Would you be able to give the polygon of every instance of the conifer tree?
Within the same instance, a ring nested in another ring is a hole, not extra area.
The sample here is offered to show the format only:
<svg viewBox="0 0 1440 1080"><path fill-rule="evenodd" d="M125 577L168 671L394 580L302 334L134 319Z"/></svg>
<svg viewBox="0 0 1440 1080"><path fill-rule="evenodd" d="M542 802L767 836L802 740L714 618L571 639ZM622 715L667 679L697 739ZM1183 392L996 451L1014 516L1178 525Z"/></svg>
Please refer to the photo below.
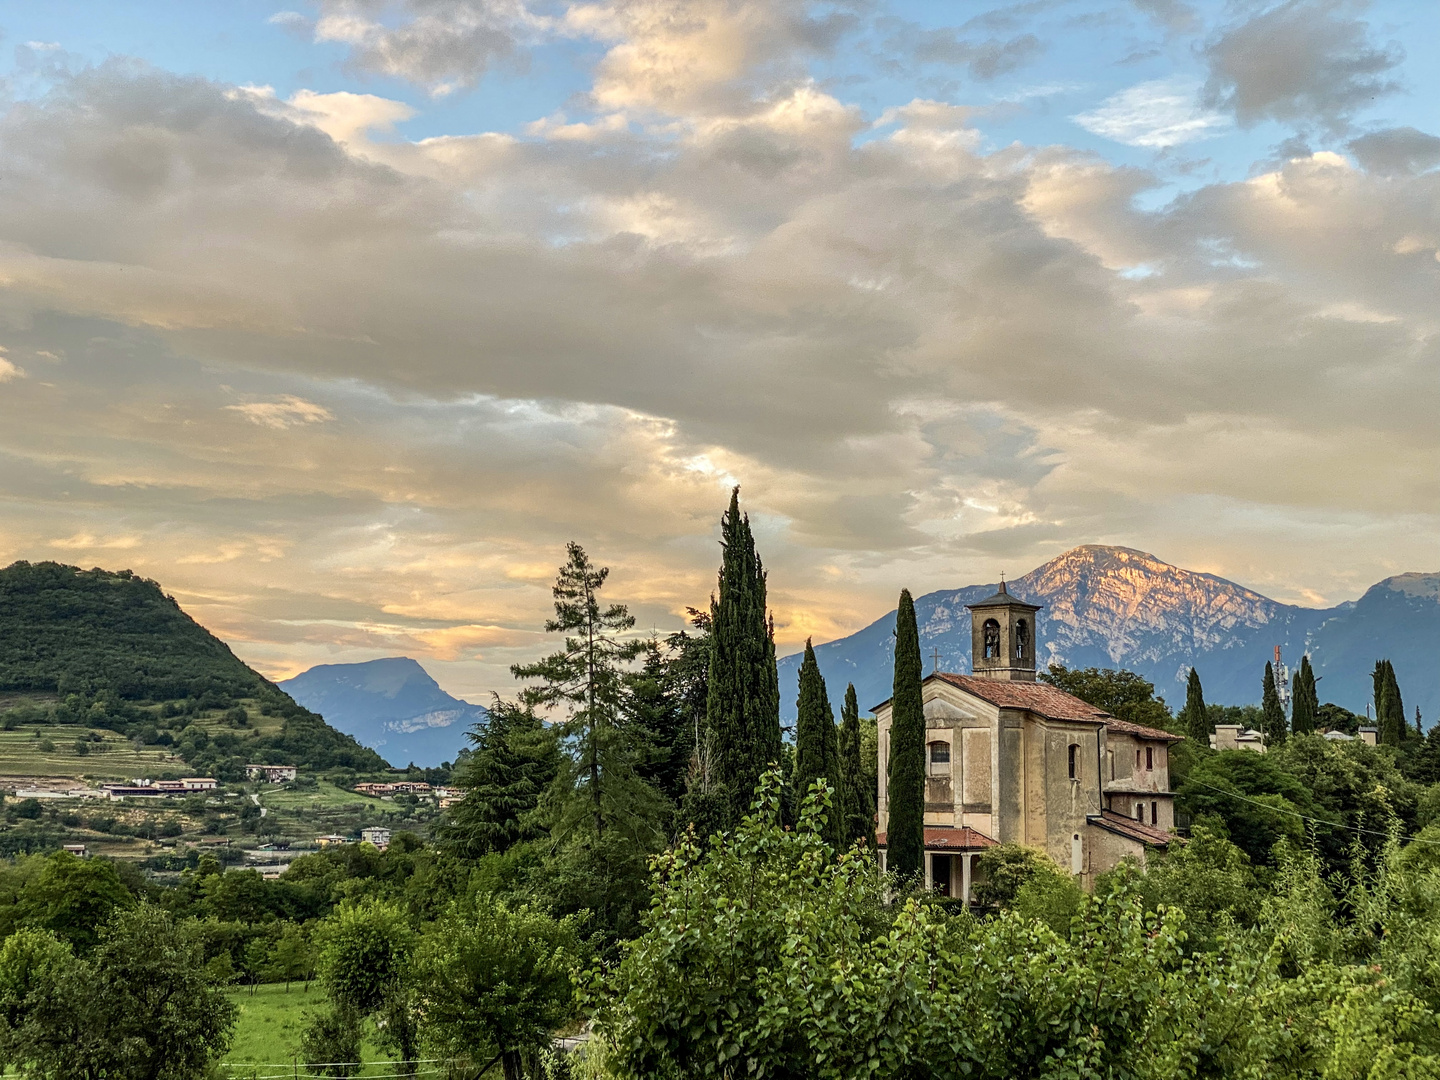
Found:
<svg viewBox="0 0 1440 1080"><path fill-rule="evenodd" d="M1384 745L1398 746L1407 733L1403 702L1394 671L1392 663L1387 659L1377 661L1373 675L1376 721L1378 729L1378 741Z"/></svg>
<svg viewBox="0 0 1440 1080"><path fill-rule="evenodd" d="M539 833L535 812L545 791L549 788L560 770L560 753L555 737L532 710L495 696L486 720L476 725L466 734L474 750L455 771L454 784L465 792L464 798L448 809L436 833L463 857L476 858L491 852L500 852Z"/></svg>
<svg viewBox="0 0 1440 1080"><path fill-rule="evenodd" d="M813 783L823 779L833 795L825 832L826 841L838 848L843 843L844 824L835 723L824 680L817 663L811 641L807 639L799 673L793 787L797 801L803 801Z"/></svg>
<svg viewBox="0 0 1440 1080"><path fill-rule="evenodd" d="M1314 733L1318 719L1318 696L1313 668L1307 653L1302 658L1293 683L1292 698L1291 730L1296 734Z"/></svg>
<svg viewBox="0 0 1440 1080"><path fill-rule="evenodd" d="M1265 667L1262 688L1262 732L1266 746L1274 746L1284 742L1287 734L1287 724L1283 707L1279 699L1273 664L1267 660Z"/></svg>
<svg viewBox="0 0 1440 1080"><path fill-rule="evenodd" d="M848 685L842 708L842 717L838 739L843 785L845 824L843 843L848 846L858 840L865 840L870 848L874 848L874 815L876 791L865 781L869 774L861 757L861 741L858 702L853 683Z"/></svg>
<svg viewBox="0 0 1440 1080"><path fill-rule="evenodd" d="M561 706L570 710L565 732L574 736L580 772L575 789L583 788L588 799L595 837L603 836L611 810L604 786L609 775L630 771L629 748L615 738L624 689L623 668L645 651L646 642L624 640L622 636L636 624L625 605L616 604L602 609L599 595L608 576L608 568L593 566L583 548L572 540L567 546L568 562L560 568L553 590L556 618L546 621L545 632L565 634L563 649L530 665L511 665L515 678L539 680L539 685L527 686L518 697L527 709Z"/></svg>
<svg viewBox="0 0 1440 1080"><path fill-rule="evenodd" d="M887 866L902 877L915 877L924 871L925 725L922 694L922 664L914 604L908 590L902 590L897 613L888 774Z"/></svg>
<svg viewBox="0 0 1440 1080"><path fill-rule="evenodd" d="M766 616L766 575L756 550L747 517L740 515L737 486L722 520L722 563L719 573L717 598L712 602L710 671L708 681L707 715L716 784L721 788L726 826L734 826L749 809L763 772L780 759L779 689L772 623Z"/></svg>
<svg viewBox="0 0 1440 1080"><path fill-rule="evenodd" d="M1208 745L1209 737L1213 730L1204 701L1201 681L1197 671L1192 665L1187 680L1186 700L1180 718L1183 728L1190 739L1201 745Z"/></svg>

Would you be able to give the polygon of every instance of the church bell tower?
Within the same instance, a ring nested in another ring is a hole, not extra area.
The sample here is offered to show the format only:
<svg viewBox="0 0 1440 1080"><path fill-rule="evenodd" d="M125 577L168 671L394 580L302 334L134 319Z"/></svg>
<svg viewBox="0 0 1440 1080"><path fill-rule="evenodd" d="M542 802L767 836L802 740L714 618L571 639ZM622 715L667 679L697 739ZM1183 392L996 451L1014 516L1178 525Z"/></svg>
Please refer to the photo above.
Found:
<svg viewBox="0 0 1440 1080"><path fill-rule="evenodd" d="M1036 614L1041 606L1026 603L1009 594L1003 579L996 594L967 608L972 612L972 672L976 677L998 680L1035 682L1036 678Z"/></svg>

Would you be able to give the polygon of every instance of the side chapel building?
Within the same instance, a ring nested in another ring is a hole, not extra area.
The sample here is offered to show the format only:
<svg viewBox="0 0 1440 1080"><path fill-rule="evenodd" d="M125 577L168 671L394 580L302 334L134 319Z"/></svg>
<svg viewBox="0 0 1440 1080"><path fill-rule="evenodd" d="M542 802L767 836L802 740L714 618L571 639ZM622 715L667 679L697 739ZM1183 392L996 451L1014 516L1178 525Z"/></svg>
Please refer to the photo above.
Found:
<svg viewBox="0 0 1440 1080"><path fill-rule="evenodd" d="M922 681L922 700L927 733L924 832L926 884L940 893L969 900L974 860L985 848L1011 841L1042 849L1087 885L1129 855L1143 864L1148 850L1167 847L1175 819L1168 775L1168 749L1180 736L1125 722L1053 686L1036 681L1035 614L1040 609L1008 594L1003 581L997 594L972 606L972 675L935 672ZM891 701L874 707L878 729L879 779L877 841L883 850L888 820L887 764L889 757Z"/></svg>

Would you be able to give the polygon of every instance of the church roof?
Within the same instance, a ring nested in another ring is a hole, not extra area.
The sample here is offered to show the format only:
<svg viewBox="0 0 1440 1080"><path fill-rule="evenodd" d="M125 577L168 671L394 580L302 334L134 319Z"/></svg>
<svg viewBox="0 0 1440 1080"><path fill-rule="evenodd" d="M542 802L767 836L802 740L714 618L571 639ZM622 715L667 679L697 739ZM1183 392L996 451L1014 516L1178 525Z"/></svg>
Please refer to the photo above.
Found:
<svg viewBox="0 0 1440 1080"><path fill-rule="evenodd" d="M1177 742L1184 738L1165 731L1123 721L1080 699L1047 683L989 679L953 673L933 673L929 678L937 678L1001 708L1023 709L1052 720L1104 723L1108 730L1141 738Z"/></svg>
<svg viewBox="0 0 1440 1080"><path fill-rule="evenodd" d="M1002 580L996 593L985 599L972 604L965 605L967 609L976 609L992 607L1021 607L1033 611L1040 611L1041 605L1031 604L1009 594L1005 582Z"/></svg>
<svg viewBox="0 0 1440 1080"><path fill-rule="evenodd" d="M974 850L997 846L997 841L968 826L958 827L945 827L925 826L924 831L924 849L932 851L961 850ZM882 847L886 846L886 833L881 832L876 835L877 846Z"/></svg>

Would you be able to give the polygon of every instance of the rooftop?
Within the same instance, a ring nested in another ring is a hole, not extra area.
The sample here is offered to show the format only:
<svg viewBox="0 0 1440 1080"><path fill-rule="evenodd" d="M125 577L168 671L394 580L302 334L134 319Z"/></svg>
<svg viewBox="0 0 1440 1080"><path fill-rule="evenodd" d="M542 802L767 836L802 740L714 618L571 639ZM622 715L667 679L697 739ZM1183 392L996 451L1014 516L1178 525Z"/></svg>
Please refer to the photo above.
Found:
<svg viewBox="0 0 1440 1080"><path fill-rule="evenodd" d="M1009 594L1006 583L1002 580L998 587L998 591L990 597L972 604L964 605L970 610L991 607L1023 607L1033 611L1041 610L1041 605L1034 605Z"/></svg>
<svg viewBox="0 0 1440 1080"><path fill-rule="evenodd" d="M938 851L953 850L974 850L997 846L998 842L967 826L957 828L940 826L925 826L924 831L924 846L926 850ZM886 833L882 832L876 836L877 846L886 846Z"/></svg>
<svg viewBox="0 0 1440 1080"><path fill-rule="evenodd" d="M1179 839L1164 830L1144 824L1134 819L1110 810L1102 810L1101 814L1086 816L1089 823L1106 830L1155 847L1165 847Z"/></svg>

